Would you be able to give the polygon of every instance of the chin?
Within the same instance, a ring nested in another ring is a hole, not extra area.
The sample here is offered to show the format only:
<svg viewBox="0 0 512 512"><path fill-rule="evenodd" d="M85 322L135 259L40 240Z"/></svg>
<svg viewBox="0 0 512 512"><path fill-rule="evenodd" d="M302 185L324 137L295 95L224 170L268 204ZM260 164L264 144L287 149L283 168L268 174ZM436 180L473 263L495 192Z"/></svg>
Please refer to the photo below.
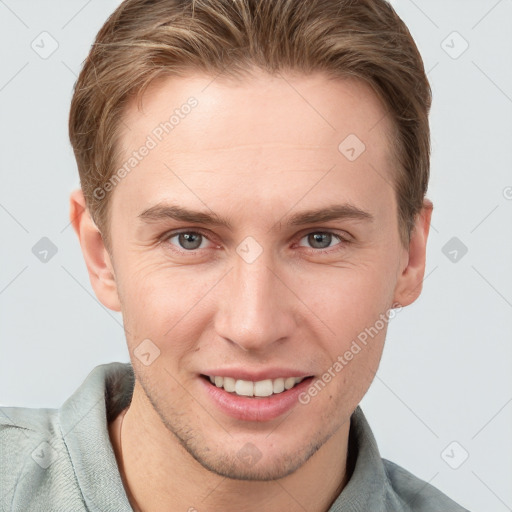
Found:
<svg viewBox="0 0 512 512"><path fill-rule="evenodd" d="M189 454L208 471L217 475L234 480L247 481L271 481L281 479L295 472L318 450L320 446L309 445L298 452L296 450L289 454L270 454L265 457L252 443L247 443L242 449L235 453L228 453L221 451L216 455L204 449L194 450L194 446L185 446Z"/></svg>

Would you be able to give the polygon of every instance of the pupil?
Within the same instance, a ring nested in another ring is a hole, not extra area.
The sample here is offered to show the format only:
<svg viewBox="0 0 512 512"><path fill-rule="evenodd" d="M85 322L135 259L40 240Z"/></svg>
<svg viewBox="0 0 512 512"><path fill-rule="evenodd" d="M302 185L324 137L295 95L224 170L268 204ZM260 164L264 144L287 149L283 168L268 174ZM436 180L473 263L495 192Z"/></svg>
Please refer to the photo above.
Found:
<svg viewBox="0 0 512 512"><path fill-rule="evenodd" d="M197 249L201 244L201 235L197 233L180 233L179 236L179 241L183 248L188 249Z"/></svg>
<svg viewBox="0 0 512 512"><path fill-rule="evenodd" d="M331 240L332 235L329 233L315 233L309 235L309 243L310 243L312 247L319 248L326 248L330 246Z"/></svg>

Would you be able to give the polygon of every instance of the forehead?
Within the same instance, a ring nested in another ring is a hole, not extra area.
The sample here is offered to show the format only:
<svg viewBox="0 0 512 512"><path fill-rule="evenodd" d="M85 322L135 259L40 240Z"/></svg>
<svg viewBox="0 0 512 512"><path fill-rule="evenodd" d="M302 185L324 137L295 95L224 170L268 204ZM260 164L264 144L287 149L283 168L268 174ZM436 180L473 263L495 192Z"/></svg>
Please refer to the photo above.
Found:
<svg viewBox="0 0 512 512"><path fill-rule="evenodd" d="M126 189L132 203L142 204L164 198L172 188L187 186L180 177L186 173L190 192L199 194L232 193L234 187L253 195L264 195L269 188L286 187L298 194L303 187L313 183L330 169L335 168L348 184L357 182L367 193L391 180L393 157L389 142L392 126L385 109L369 85L357 79L332 79L321 73L308 75L286 74L271 76L263 72L255 72L251 77L237 80L194 74L184 77L169 77L153 82L144 93L140 110L135 100L128 104L124 114L119 137L120 166L144 145L152 147L145 157L136 162L128 177L114 190L114 196L122 189ZM335 178L337 173L330 173L329 179Z"/></svg>
<svg viewBox="0 0 512 512"><path fill-rule="evenodd" d="M202 133L200 138L189 130L181 129L176 123L173 136L179 131L180 142L188 148L212 149L227 146L251 144L290 142L324 145L338 140L345 135L352 133L372 145L388 144L384 137L390 133L391 124L386 116L386 109L368 84L361 80L353 78L332 78L320 72L308 75L280 73L273 76L257 69L249 77L236 79L223 76L210 76L198 73L182 77L165 77L155 80L146 90L142 98L140 111L134 98L125 110L121 127L121 139L124 146L130 146L137 135L151 133L160 122L168 121L173 113L181 110L190 98L197 100L197 107L193 109L192 123L219 129Z"/></svg>

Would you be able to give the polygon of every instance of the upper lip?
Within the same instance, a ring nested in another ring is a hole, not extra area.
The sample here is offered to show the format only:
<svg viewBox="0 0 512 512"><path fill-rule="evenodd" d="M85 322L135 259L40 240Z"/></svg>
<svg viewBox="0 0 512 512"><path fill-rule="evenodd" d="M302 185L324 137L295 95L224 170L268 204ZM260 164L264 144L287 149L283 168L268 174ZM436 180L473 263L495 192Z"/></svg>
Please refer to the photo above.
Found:
<svg viewBox="0 0 512 512"><path fill-rule="evenodd" d="M216 369L208 369L201 373L204 375L210 376L231 377L237 380L243 380L256 382L271 379L294 377L303 378L311 376L313 374L297 370L286 368L269 368L258 370L252 370L245 368L220 368Z"/></svg>

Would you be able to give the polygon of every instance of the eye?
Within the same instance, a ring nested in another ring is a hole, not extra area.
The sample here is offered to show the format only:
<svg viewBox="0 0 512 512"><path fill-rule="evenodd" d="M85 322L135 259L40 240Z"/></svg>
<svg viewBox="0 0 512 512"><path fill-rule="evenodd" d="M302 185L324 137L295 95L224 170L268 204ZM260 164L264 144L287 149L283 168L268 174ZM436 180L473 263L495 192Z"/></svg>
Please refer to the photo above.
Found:
<svg viewBox="0 0 512 512"><path fill-rule="evenodd" d="M301 242L304 240L314 249L324 249L345 243L348 243L348 241L339 235L329 232L312 232L302 237L299 243L300 247L305 245ZM331 242L335 242L334 244Z"/></svg>
<svg viewBox="0 0 512 512"><path fill-rule="evenodd" d="M174 245L181 249L188 251L192 251L205 248L207 246L208 240L204 235L198 232L192 231L187 231L185 232L176 233L167 237L166 240L173 245Z"/></svg>
<svg viewBox="0 0 512 512"><path fill-rule="evenodd" d="M175 251L184 253L187 252L193 252L202 249L207 249L213 242L205 235L198 231L183 231L165 234L162 241L171 245ZM338 234L327 231L315 231L307 234L300 239L298 245L304 247L312 249L316 253L328 252L327 250L334 247L342 248L346 245L350 243L350 239L345 238Z"/></svg>

